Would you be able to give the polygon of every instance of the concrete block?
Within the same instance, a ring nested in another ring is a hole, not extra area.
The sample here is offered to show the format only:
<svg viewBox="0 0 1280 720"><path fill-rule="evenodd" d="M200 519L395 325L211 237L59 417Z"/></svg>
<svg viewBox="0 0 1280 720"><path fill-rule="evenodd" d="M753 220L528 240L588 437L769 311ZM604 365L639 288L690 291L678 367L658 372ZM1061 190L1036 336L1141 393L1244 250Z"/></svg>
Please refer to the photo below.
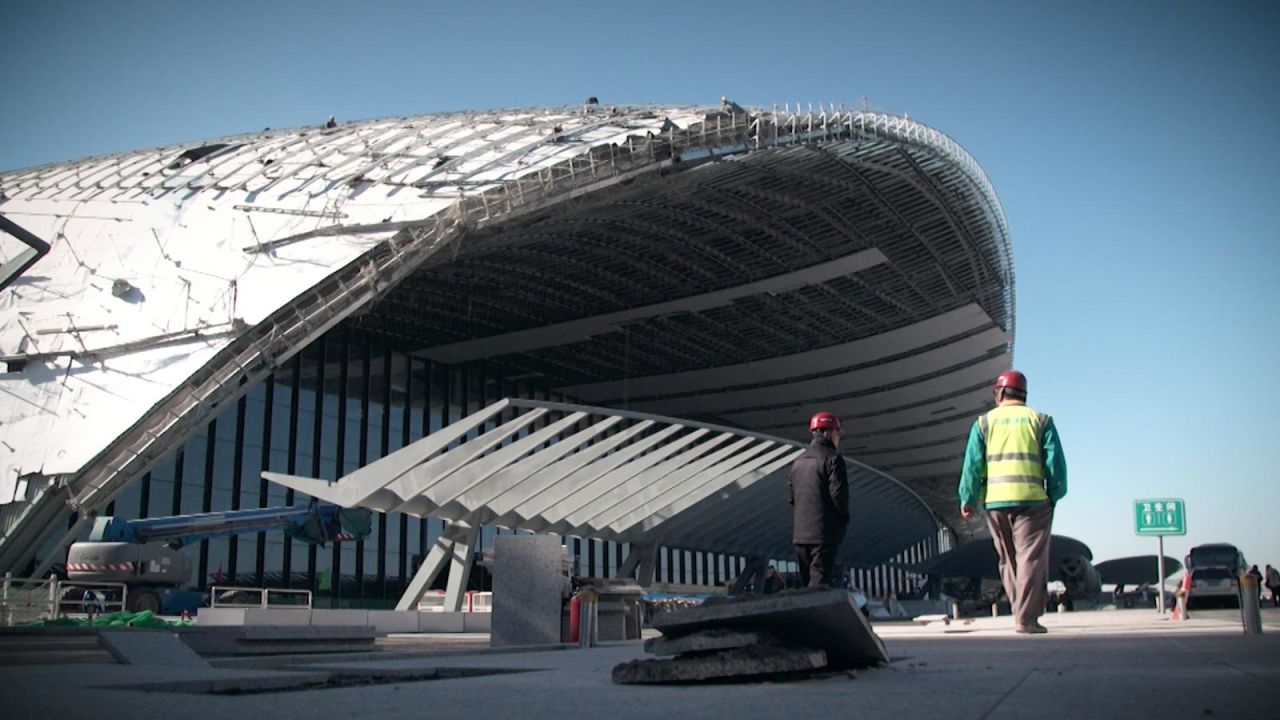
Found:
<svg viewBox="0 0 1280 720"><path fill-rule="evenodd" d="M644 646L646 652L657 655L676 655L688 653L701 653L747 647L755 645L779 645L777 638L766 632L743 632L720 628L713 628L682 636L671 638L663 637L646 639Z"/></svg>
<svg viewBox="0 0 1280 720"><path fill-rule="evenodd" d="M162 630L110 630L104 629L98 632L98 642L121 663L131 665L197 668L209 668L208 664L177 636L170 632Z"/></svg>
<svg viewBox="0 0 1280 720"><path fill-rule="evenodd" d="M245 608L198 608L196 615L198 625L202 627L217 626L241 626L245 624Z"/></svg>
<svg viewBox="0 0 1280 720"><path fill-rule="evenodd" d="M812 648L825 650L828 663L834 668L850 668L887 665L889 660L882 641L873 631L848 591L839 589L789 591L771 595L756 596L675 610L655 616L651 624L665 635L673 638L712 628L720 628L743 631L762 631L771 633L786 647Z"/></svg>
<svg viewBox="0 0 1280 720"><path fill-rule="evenodd" d="M460 633L465 631L465 613L457 612L424 612L418 614L419 631L434 633Z"/></svg>
<svg viewBox="0 0 1280 720"><path fill-rule="evenodd" d="M369 626L370 622L369 610L355 609L336 609L332 610L312 610L311 626Z"/></svg>
<svg viewBox="0 0 1280 720"><path fill-rule="evenodd" d="M404 611L386 610L369 610L368 615L368 623L380 634L408 632L417 632L419 628L419 613L415 610Z"/></svg>
<svg viewBox="0 0 1280 720"><path fill-rule="evenodd" d="M312 611L307 609L245 608L244 613L244 625L301 626L311 625Z"/></svg>
<svg viewBox="0 0 1280 720"><path fill-rule="evenodd" d="M560 642L561 607L564 582L562 567L563 549L559 537L545 535L495 537L493 573L493 606L490 644L494 647L555 644Z"/></svg>
<svg viewBox="0 0 1280 720"><path fill-rule="evenodd" d="M464 625L464 631L468 633L490 633L492 628L492 613L463 613Z"/></svg>
<svg viewBox="0 0 1280 720"><path fill-rule="evenodd" d="M249 626L242 628L238 636L246 640L255 641L332 639L372 639L376 637L376 630L371 627L362 625L360 626Z"/></svg>
<svg viewBox="0 0 1280 720"><path fill-rule="evenodd" d="M827 665L826 653L822 650L802 648L787 648L772 646L751 646L702 655L686 656L657 660L636 660L614 666L612 673L613 682L621 684L645 684L680 683L729 678L747 678L784 673L810 671L823 668Z"/></svg>

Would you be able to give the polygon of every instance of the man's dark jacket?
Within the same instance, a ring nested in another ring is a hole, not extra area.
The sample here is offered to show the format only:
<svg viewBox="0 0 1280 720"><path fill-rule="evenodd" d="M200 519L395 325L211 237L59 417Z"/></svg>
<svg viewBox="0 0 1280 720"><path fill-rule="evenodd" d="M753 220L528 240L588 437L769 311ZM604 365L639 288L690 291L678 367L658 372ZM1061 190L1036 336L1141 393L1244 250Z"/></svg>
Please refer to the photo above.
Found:
<svg viewBox="0 0 1280 720"><path fill-rule="evenodd" d="M793 544L838 544L843 541L849 520L847 474L844 460L830 440L817 435L806 450L792 463L788 481L789 502L794 506Z"/></svg>

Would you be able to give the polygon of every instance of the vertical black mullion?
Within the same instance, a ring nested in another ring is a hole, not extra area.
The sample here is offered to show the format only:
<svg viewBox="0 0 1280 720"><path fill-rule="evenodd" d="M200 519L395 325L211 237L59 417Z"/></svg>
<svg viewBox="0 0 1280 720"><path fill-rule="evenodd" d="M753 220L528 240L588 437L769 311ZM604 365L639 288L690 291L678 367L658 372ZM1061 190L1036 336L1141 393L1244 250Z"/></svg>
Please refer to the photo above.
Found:
<svg viewBox="0 0 1280 720"><path fill-rule="evenodd" d="M275 373L273 372L266 378L262 443L260 461L262 471L270 470L271 445L273 424L273 415L275 380ZM266 532L258 532L256 538L255 567L255 586L265 587L266 540ZM259 476L258 508L267 507L269 494L268 480Z"/></svg>
<svg viewBox="0 0 1280 720"><path fill-rule="evenodd" d="M337 415L335 465L335 478L340 478L344 473L350 350L350 333L343 327L340 334L337 397ZM331 551L332 562L331 573L331 595L333 599L333 607L337 607L342 594L341 554L342 543L334 541ZM359 585L360 554L363 544L357 540L356 553L356 580Z"/></svg>
<svg viewBox="0 0 1280 720"><path fill-rule="evenodd" d="M674 582L675 578L674 569L674 550L669 546L665 547L666 561L666 582Z"/></svg>
<svg viewBox="0 0 1280 720"><path fill-rule="evenodd" d="M610 542L606 540L601 540L601 562L602 566L601 577L609 578L610 564L610 547L609 549Z"/></svg>
<svg viewBox="0 0 1280 720"><path fill-rule="evenodd" d="M173 495L171 501L170 515L181 515L181 503L182 487L184 479L185 453L185 445L179 448L175 459Z"/></svg>
<svg viewBox="0 0 1280 720"><path fill-rule="evenodd" d="M231 511L240 510L240 496L243 477L244 441L248 394L242 394L237 403L232 475L232 488ZM228 538L227 576L232 584L238 584L235 579L237 575L238 553L238 537L233 535Z"/></svg>
<svg viewBox="0 0 1280 720"><path fill-rule="evenodd" d="M596 544L590 537L586 538L588 561L588 576L592 577L596 577L596 553L595 548Z"/></svg>
<svg viewBox="0 0 1280 720"><path fill-rule="evenodd" d="M302 380L302 352L300 351L292 358L292 390L290 400L290 411L287 447L286 472L290 474L296 474L297 466L298 438ZM282 556L282 566L283 588L292 588L292 538L286 534L283 539ZM295 500L295 491L288 487L285 498L286 505L292 506Z"/></svg>
<svg viewBox="0 0 1280 720"><path fill-rule="evenodd" d="M459 388L460 392L459 403L460 412L459 419L465 418L469 414L470 386L471 374L469 371L469 366L464 364L459 369ZM472 439L473 435L479 435L479 430L477 429L470 432L464 440Z"/></svg>
<svg viewBox="0 0 1280 720"><path fill-rule="evenodd" d="M314 421L313 425L312 460L311 474L313 478L321 478L321 453L325 384L327 372L327 355L328 335L325 334L315 342L319 358L316 374L316 387L313 408ZM314 544L308 544L308 586L313 593L318 591L317 570L318 547ZM330 584L332 593L336 593L341 580L336 568L331 568Z"/></svg>
<svg viewBox="0 0 1280 720"><path fill-rule="evenodd" d="M406 356L405 365L406 376L405 383L401 447L407 447L412 440L411 424L413 397L413 384L412 380L415 360L412 356ZM399 557L397 571L402 587L406 585L409 579L407 559L408 551L408 514L401 512L399 516L400 529L399 540Z"/></svg>
<svg viewBox="0 0 1280 720"><path fill-rule="evenodd" d="M368 462L368 436L370 420L371 388L372 344L365 341L361 358L362 375L361 396L361 415L358 463L362 466ZM365 540L361 539L356 546L357 589L358 597L363 601L366 593L364 558ZM386 517L381 513L374 513L373 518L377 523L380 537L384 531L383 526Z"/></svg>
<svg viewBox="0 0 1280 720"><path fill-rule="evenodd" d="M449 425L450 406L452 402L452 391L454 386L453 379L454 372L452 365L437 366L440 368L441 396L440 425L442 429ZM441 524L441 532L443 532L444 522L442 519Z"/></svg>
<svg viewBox="0 0 1280 720"><path fill-rule="evenodd" d="M150 472L146 472L142 478L137 518L147 518L149 511L151 481L152 477Z"/></svg>
<svg viewBox="0 0 1280 720"><path fill-rule="evenodd" d="M392 348L385 342L382 346L383 358L383 374L384 384L380 457L386 457L390 451L390 431L392 394L391 390L392 358ZM387 592L387 523L390 517L384 512L379 516L377 598L385 600ZM362 461L362 466L367 463L367 458Z"/></svg>
<svg viewBox="0 0 1280 720"><path fill-rule="evenodd" d="M483 360L474 362L475 370L475 378L477 393L477 405L480 410L487 406L487 368ZM477 546L470 549L473 556L478 556L483 552L485 541L485 528L482 524L477 535ZM498 426L497 419L490 419L481 425L478 435ZM485 590L482 586L476 590Z"/></svg>
<svg viewBox="0 0 1280 720"><path fill-rule="evenodd" d="M423 404L422 417L423 437L430 435L432 431L430 425L430 405L433 392L439 391L435 387L434 381L437 370L434 362L427 360L424 365ZM418 549L416 555L423 560L427 552L429 517L418 517Z"/></svg>
<svg viewBox="0 0 1280 720"><path fill-rule="evenodd" d="M211 511L212 500L214 455L216 451L216 430L217 422L216 418L209 422L207 428L206 447L204 467L204 478L201 512L207 513ZM199 578L198 587L202 590L207 587L209 539L202 539L199 546L198 561L198 568Z"/></svg>

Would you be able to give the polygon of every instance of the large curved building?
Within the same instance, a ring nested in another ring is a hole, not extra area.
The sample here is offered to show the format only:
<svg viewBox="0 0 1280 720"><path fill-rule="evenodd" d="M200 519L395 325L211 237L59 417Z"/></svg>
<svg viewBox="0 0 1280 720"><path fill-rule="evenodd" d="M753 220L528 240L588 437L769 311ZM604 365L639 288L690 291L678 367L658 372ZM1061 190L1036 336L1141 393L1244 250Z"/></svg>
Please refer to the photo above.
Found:
<svg viewBox="0 0 1280 720"><path fill-rule="evenodd" d="M443 114L272 131L0 174L0 231L5 264L0 312L0 437L0 570L18 571L76 534L95 514L163 515L293 502L293 491L258 478L260 471L335 480L507 397L586 406L599 416L658 417L767 439L804 440L808 415L819 408L838 412L849 429L843 447L868 483L842 559L864 565L879 563L946 530L963 537L972 533L954 511L954 483L969 423L990 402L989 382L1010 363L1015 326L1010 238L995 190L973 158L944 134L905 117L835 108L747 110L727 101L714 108L605 107L593 102L582 107ZM578 530L592 569L618 567L623 545L651 539L667 548L666 574L701 568L703 578L733 573L732 556L771 552L738 544L767 533L785 555L785 513L740 516L741 532L691 533L717 514L717 497L709 493L665 535L655 514L647 537L544 518L539 526ZM310 582L327 569L372 576L383 590L402 582L447 518L430 502L418 513L393 510L379 519L376 540L306 558ZM204 542L200 549L201 582L211 571L288 584L304 568L286 539L253 536ZM772 490L720 489L765 508L780 500ZM655 504L618 511L634 521Z"/></svg>

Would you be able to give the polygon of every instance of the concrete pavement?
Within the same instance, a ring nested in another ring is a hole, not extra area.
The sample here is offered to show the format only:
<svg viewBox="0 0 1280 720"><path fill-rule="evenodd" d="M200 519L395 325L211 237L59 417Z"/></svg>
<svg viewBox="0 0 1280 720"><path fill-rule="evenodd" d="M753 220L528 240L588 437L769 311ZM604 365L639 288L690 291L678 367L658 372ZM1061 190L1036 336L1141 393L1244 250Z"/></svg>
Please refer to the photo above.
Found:
<svg viewBox="0 0 1280 720"><path fill-rule="evenodd" d="M170 717L180 712L183 720L230 717L247 713L260 717L321 713L327 718L422 718L427 716L501 718L606 716L610 718L819 716L849 718L1133 718L1278 717L1280 707L1280 610L1266 609L1263 636L1243 636L1237 611L1202 611L1181 624L1160 618L1151 610L1081 612L1046 616L1047 636L1015 635L1010 618L980 618L967 625L876 624L893 661L888 668L822 675L790 681L680 686L618 686L609 681L614 664L644 656L639 640L587 650L561 649L532 652L469 652L465 650L433 651L432 639L397 638L383 654L354 657L278 658L277 669L142 667L100 663L6 666L0 684L0 707L8 718ZM516 671L463 677L471 672ZM326 687L336 677L342 686Z"/></svg>

